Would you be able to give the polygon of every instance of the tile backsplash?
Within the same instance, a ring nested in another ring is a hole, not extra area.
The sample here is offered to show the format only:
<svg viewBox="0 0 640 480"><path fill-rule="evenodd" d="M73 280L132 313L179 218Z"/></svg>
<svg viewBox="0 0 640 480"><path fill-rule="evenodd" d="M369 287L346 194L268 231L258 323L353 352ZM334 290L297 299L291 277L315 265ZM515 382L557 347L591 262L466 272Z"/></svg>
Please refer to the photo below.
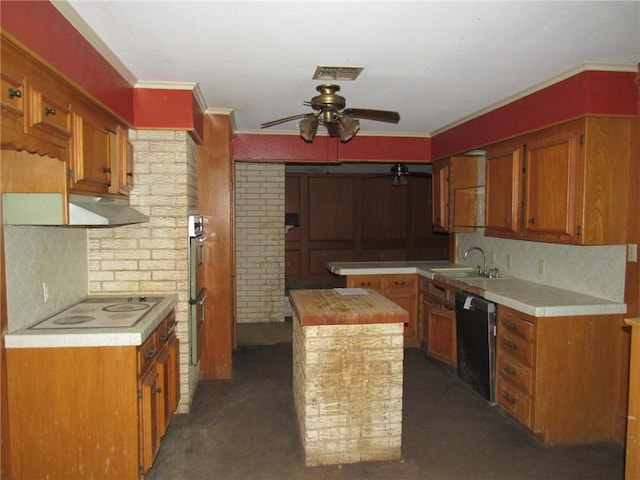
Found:
<svg viewBox="0 0 640 480"><path fill-rule="evenodd" d="M7 225L4 232L5 246L8 323L9 331L17 330L49 316L77 302L86 296L88 291L87 256L87 233L85 228L76 228L44 226L15 226ZM48 302L44 301L43 282L48 290Z"/></svg>
<svg viewBox="0 0 640 480"><path fill-rule="evenodd" d="M478 246L484 250L488 267L498 267L501 275L513 277L568 290L617 302L623 302L626 261L626 245L598 246L579 246L484 237L483 229L476 233L468 234L458 234L457 263L466 264L474 267L482 263L482 255L478 252L471 252L467 261L462 259L464 251L473 246ZM493 255L496 262L491 262Z"/></svg>

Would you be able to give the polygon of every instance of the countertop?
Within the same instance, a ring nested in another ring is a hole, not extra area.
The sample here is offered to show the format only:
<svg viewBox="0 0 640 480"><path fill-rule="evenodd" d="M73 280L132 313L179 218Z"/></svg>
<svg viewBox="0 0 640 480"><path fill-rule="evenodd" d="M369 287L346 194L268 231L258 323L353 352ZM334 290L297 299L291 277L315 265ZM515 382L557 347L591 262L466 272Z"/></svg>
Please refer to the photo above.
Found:
<svg viewBox="0 0 640 480"><path fill-rule="evenodd" d="M414 273L430 279L436 279L450 284L458 289L481 295L486 299L536 317L547 317L581 315L626 314L626 304L614 302L604 299L511 277L490 278L453 278L442 275L431 269L444 268L468 268L468 266L452 264L445 261L432 261L430 262L332 262L328 264L328 270L337 275L404 274Z"/></svg>
<svg viewBox="0 0 640 480"><path fill-rule="evenodd" d="M170 294L165 296L137 323L133 327L119 328L75 328L34 330L27 327L5 335L5 348L39 348L62 347L91 347L114 346L139 346L146 339L175 306L178 300L177 294ZM147 296L161 296L156 294L148 294Z"/></svg>
<svg viewBox="0 0 640 480"><path fill-rule="evenodd" d="M403 309L379 293L372 290L359 288L353 289L295 290L290 292L290 300L294 310L302 326L375 324L380 323L403 323L408 321L408 313Z"/></svg>

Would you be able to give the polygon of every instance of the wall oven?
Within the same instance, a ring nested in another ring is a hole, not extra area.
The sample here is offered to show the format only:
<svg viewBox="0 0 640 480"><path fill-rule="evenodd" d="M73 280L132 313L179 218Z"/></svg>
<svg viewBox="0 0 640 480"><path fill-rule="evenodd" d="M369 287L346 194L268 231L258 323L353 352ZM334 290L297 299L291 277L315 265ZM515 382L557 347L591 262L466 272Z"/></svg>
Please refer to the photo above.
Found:
<svg viewBox="0 0 640 480"><path fill-rule="evenodd" d="M204 230L204 223L202 215L190 215L188 218L188 229L189 247L188 251L189 277L189 330L190 360L192 365L197 365L199 361L202 348L202 343L206 309L205 302L206 298L205 275L205 246L206 238Z"/></svg>

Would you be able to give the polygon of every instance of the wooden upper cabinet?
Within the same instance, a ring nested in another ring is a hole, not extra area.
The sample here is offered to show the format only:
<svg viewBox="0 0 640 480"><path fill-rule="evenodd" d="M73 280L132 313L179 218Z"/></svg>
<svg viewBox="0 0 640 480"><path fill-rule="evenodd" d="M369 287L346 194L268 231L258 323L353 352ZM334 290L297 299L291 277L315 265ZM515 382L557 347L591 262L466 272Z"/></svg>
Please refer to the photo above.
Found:
<svg viewBox="0 0 640 480"><path fill-rule="evenodd" d="M519 142L507 142L488 147L486 154L486 191L485 196L486 206L485 235L508 237L516 237L520 234L522 195L523 147Z"/></svg>
<svg viewBox="0 0 640 480"><path fill-rule="evenodd" d="M477 206L477 198L475 190L478 186L478 158L473 156L456 156L433 162L432 185L432 216L433 230L437 232L449 232L462 233L475 231Z"/></svg>
<svg viewBox="0 0 640 480"><path fill-rule="evenodd" d="M449 161L442 161L434 162L432 174L432 216L433 230L437 232L449 232Z"/></svg>
<svg viewBox="0 0 640 480"><path fill-rule="evenodd" d="M561 129L557 134L549 132L539 137L527 141L526 148L525 173L524 236L530 239L544 239L563 242L580 243L582 224L580 213L582 196L584 185L582 181L584 168L584 156L582 152L583 130L576 124L577 128Z"/></svg>
<svg viewBox="0 0 640 480"><path fill-rule="evenodd" d="M112 155L111 178L117 180L112 183L111 189L112 193L118 193L127 195L134 189L134 151L132 142L129 140L127 131L119 125L116 130L117 150L117 158L114 160Z"/></svg>
<svg viewBox="0 0 640 480"><path fill-rule="evenodd" d="M2 148L6 150L21 151L55 158L63 162L66 168L66 184L59 193L76 193L94 195L116 195L127 194L133 189L133 149L122 121L90 97L77 89L54 70L38 61L29 51L3 34L1 45L1 91L0 95ZM37 189L42 179L34 179L32 188L27 185L22 186L27 192L40 193Z"/></svg>
<svg viewBox="0 0 640 480"><path fill-rule="evenodd" d="M624 244L627 238L626 215L628 202L630 162L637 160L636 117L616 117L595 116L581 118L520 137L511 141L487 147L486 236L517 237L528 240L587 245L612 244Z"/></svg>
<svg viewBox="0 0 640 480"><path fill-rule="evenodd" d="M71 134L71 116L69 108L70 89L66 88L55 76L43 69L39 69L37 63L30 57L25 56L18 48L3 38L1 50L2 66L1 84L2 90L0 97L2 109L2 147L25 151L45 155L67 161L69 141Z"/></svg>
<svg viewBox="0 0 640 480"><path fill-rule="evenodd" d="M91 111L76 106L74 110L73 121L74 136L71 161L69 167L69 176L71 193L89 192L99 194L110 193L112 165L117 159L118 147L117 142L116 127L112 125L105 119Z"/></svg>

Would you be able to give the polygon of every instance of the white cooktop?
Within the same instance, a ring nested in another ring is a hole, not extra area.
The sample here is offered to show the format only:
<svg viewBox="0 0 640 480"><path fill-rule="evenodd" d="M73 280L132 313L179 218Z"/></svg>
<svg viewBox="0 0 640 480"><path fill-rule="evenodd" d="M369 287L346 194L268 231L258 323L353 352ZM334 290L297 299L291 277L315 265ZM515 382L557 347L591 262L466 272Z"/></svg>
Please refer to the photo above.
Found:
<svg viewBox="0 0 640 480"><path fill-rule="evenodd" d="M162 299L161 297L151 297L141 296L139 297L121 297L88 299L74 305L61 312L34 325L29 328L36 329L120 328L133 326L147 314L154 305Z"/></svg>
<svg viewBox="0 0 640 480"><path fill-rule="evenodd" d="M85 300L31 326L5 334L5 348L91 347L112 346L138 346L145 340L178 303L178 295L173 293L162 296L149 295L142 299L138 295L129 297L117 296L90 296ZM86 320L71 317L84 317L95 316L95 320ZM142 309L143 304L149 304L148 308Z"/></svg>

